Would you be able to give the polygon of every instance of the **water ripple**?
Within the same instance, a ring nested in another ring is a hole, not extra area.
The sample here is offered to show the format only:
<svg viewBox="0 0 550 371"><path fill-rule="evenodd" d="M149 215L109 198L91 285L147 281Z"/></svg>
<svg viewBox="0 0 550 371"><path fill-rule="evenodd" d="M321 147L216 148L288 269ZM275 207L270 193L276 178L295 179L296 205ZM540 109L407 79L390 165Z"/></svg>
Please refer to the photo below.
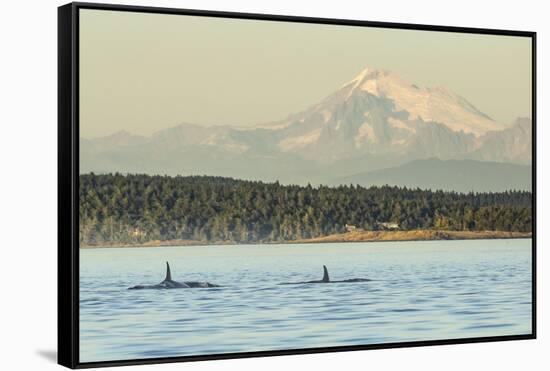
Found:
<svg viewBox="0 0 550 371"><path fill-rule="evenodd" d="M531 329L531 281L530 240L459 241L351 244L338 244L278 246L274 249L258 246L115 249L81 250L80 325L81 362L98 361L318 347L518 334L529 333ZM224 286L219 288L170 290L126 290L131 285L158 282L163 278L162 268L166 260L170 261L174 280L210 281ZM374 279L365 283L278 285L283 282L320 279L323 264L327 265L333 280L363 277Z"/></svg>

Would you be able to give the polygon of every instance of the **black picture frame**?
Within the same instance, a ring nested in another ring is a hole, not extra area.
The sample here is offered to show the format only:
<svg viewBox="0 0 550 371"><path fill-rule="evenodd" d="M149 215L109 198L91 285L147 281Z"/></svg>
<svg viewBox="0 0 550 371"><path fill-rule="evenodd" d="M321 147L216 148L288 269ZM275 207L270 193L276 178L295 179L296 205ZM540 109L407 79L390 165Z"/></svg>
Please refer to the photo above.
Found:
<svg viewBox="0 0 550 371"><path fill-rule="evenodd" d="M470 343L536 339L536 235L536 92L536 32L412 24L321 18L195 10L76 2L58 7L58 363L69 368L83 368L211 360L333 352ZM267 351L142 359L82 363L79 359L79 241L78 233L79 141L79 13L81 9L184 15L225 18L355 26L427 31L512 36L530 38L532 45L532 118L533 125L532 136L532 195L533 199L532 216L533 220L532 253L532 333L525 335L499 336L392 343Z"/></svg>

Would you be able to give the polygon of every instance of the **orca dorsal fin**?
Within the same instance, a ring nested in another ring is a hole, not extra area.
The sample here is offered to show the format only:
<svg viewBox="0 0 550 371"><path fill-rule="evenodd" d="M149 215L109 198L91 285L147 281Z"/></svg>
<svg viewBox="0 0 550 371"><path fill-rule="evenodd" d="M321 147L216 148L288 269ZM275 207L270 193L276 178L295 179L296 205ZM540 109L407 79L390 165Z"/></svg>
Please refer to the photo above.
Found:
<svg viewBox="0 0 550 371"><path fill-rule="evenodd" d="M325 265L323 265L324 274L323 275L322 282L328 282L330 281L328 271Z"/></svg>
<svg viewBox="0 0 550 371"><path fill-rule="evenodd" d="M166 262L167 269L166 274L165 281L172 281L170 267L168 262Z"/></svg>

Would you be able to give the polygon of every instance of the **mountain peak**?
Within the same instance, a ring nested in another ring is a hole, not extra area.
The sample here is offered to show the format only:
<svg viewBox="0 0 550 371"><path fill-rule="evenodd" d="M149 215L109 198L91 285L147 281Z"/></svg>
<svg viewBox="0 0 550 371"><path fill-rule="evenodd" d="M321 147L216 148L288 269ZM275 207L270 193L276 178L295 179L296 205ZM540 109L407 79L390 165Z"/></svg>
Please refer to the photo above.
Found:
<svg viewBox="0 0 550 371"><path fill-rule="evenodd" d="M364 91L378 97L387 96L391 91L398 90L410 89L423 90L418 87L419 86L413 85L402 79L399 75L388 70L366 67L351 81L343 86L350 89L346 97L349 98L353 93Z"/></svg>
<svg viewBox="0 0 550 371"><path fill-rule="evenodd" d="M463 132L467 134L472 134L477 137L489 131L502 130L503 126L495 122L488 116L480 111L465 99L446 87L439 85L432 87L420 87L407 81L397 74L390 71L366 67L355 78L343 86L340 95L346 101L352 97L366 94L387 101L391 101L396 112L407 112L409 121L420 120L426 122L433 122L445 125L455 132Z"/></svg>
<svg viewBox="0 0 550 371"><path fill-rule="evenodd" d="M390 71L382 69L378 69L369 67L365 67L353 80L354 81L364 81L370 79L374 79L388 76L392 74Z"/></svg>
<svg viewBox="0 0 550 371"><path fill-rule="evenodd" d="M391 72L387 70L373 68L371 67L366 67L354 78L350 81L343 85L346 86L353 85L352 90L360 86L366 82L370 80L375 80L389 77L396 75Z"/></svg>
<svg viewBox="0 0 550 371"><path fill-rule="evenodd" d="M134 136L133 134L126 130L120 130L110 134L101 136L93 138L90 139L92 140L117 140L126 138Z"/></svg>

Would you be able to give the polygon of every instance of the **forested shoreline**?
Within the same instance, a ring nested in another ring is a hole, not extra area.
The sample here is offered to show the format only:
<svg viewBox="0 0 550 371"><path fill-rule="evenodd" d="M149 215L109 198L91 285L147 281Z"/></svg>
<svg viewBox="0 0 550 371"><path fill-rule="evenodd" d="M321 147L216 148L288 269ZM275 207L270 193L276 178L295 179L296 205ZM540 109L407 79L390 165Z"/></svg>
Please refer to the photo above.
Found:
<svg viewBox="0 0 550 371"><path fill-rule="evenodd" d="M99 175L91 173L79 176L80 211L79 215L80 243L87 246L144 244L153 241L187 240L200 242L249 243L272 243L316 238L346 232L346 225L365 231L383 230L388 224L403 231L424 230L532 232L532 196L530 192L514 191L495 193L460 193L401 188L389 186L365 188L351 185L334 187L285 185L208 176L163 176L108 174Z"/></svg>

